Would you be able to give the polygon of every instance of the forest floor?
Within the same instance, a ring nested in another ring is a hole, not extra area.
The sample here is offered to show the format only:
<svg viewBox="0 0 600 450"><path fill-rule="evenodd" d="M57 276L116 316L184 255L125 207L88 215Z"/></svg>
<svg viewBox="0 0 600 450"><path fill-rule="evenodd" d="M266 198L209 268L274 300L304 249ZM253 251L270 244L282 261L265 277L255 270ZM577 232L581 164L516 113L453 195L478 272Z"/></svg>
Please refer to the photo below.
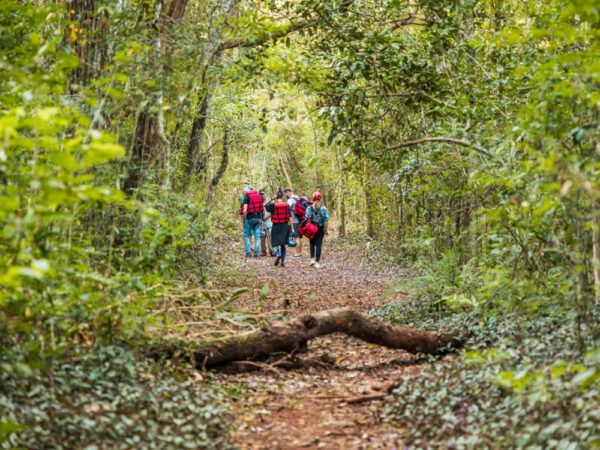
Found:
<svg viewBox="0 0 600 450"><path fill-rule="evenodd" d="M285 370L273 365L266 365L257 371L238 374L216 374L217 383L231 386L239 383L243 392L233 404L235 420L233 441L243 449L373 449L402 447L403 431L379 420L382 401L363 401L370 395L384 392L389 384L400 380L402 376L418 373L420 361L410 354L365 343L341 334L335 334L310 341L305 358L323 363L299 369ZM339 307L349 307L363 312L387 302L382 298L387 288L401 283L411 277L410 271L397 268L384 267L370 263L351 248L333 250L331 244L325 246L321 269L309 267L308 248L304 248L303 256L299 258L288 257L286 268L274 267L274 258L266 257L245 259L244 267L255 276L254 289L240 301L239 307L258 307L265 312L282 310L291 317L300 314ZM266 282L270 284L268 297L260 296L259 291Z"/></svg>

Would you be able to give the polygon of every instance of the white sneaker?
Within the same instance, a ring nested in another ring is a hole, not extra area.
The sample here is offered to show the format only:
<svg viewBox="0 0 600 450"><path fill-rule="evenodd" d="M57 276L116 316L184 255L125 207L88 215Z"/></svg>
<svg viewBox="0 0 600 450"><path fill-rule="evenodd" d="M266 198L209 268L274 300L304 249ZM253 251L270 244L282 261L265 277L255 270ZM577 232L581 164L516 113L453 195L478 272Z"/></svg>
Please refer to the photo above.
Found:
<svg viewBox="0 0 600 450"><path fill-rule="evenodd" d="M316 262L314 258L312 260L311 258L310 266L314 266Z"/></svg>
<svg viewBox="0 0 600 450"><path fill-rule="evenodd" d="M318 269L319 268L321 267L319 263L317 262L315 262L314 267Z"/></svg>

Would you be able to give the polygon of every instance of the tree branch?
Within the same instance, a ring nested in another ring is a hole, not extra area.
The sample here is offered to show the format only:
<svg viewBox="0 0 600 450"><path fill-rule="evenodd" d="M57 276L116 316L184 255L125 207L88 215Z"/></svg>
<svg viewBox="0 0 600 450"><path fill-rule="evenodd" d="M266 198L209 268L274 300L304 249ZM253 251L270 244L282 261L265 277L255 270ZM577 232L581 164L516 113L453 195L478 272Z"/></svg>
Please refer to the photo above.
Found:
<svg viewBox="0 0 600 450"><path fill-rule="evenodd" d="M337 308L295 318L287 322L280 322L252 331L209 342L204 342L192 352L196 368L216 368L235 361L256 360L279 352L292 353L306 350L308 341L318 337L336 333L342 333L369 343L406 351L413 354L443 355L461 347L468 337L468 330L461 330L455 333L426 331L421 329L396 326L378 320L365 314L346 308ZM178 352L178 343L173 345L153 348L149 351L151 356L171 357Z"/></svg>
<svg viewBox="0 0 600 450"><path fill-rule="evenodd" d="M228 49L237 48L242 48L255 47L263 44L271 40L276 40L299 30L311 27L315 25L315 21L300 21L302 22L292 23L288 26L280 29L271 33L266 33L259 37L252 39L235 38L224 41L215 49L214 54Z"/></svg>
<svg viewBox="0 0 600 450"><path fill-rule="evenodd" d="M394 150L406 147L413 146L424 143L434 142L449 143L471 148L472 148L477 152L488 157L495 157L492 153L486 149L476 144L469 141L454 138L442 137L427 137L404 142L387 147L386 150Z"/></svg>

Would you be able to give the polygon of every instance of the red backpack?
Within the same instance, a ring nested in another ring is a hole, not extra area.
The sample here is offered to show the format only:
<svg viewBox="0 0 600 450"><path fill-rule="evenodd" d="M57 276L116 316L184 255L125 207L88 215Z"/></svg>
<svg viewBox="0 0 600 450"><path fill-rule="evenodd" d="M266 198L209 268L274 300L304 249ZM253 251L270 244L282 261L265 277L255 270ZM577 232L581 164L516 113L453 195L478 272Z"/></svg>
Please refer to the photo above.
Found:
<svg viewBox="0 0 600 450"><path fill-rule="evenodd" d="M309 218L303 221L299 226L299 231L301 235L309 239L313 239L318 231L318 226L312 223L311 219Z"/></svg>
<svg viewBox="0 0 600 450"><path fill-rule="evenodd" d="M311 203L306 197L300 197L295 201L293 211L295 215L295 216L302 220L304 219L304 217L306 210Z"/></svg>

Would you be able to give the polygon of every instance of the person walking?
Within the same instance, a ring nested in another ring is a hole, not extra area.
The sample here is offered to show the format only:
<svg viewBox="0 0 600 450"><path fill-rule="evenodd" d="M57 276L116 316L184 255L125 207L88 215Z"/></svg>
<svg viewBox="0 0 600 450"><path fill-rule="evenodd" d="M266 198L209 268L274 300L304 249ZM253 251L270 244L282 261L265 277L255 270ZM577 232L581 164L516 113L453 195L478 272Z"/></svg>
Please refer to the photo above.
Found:
<svg viewBox="0 0 600 450"><path fill-rule="evenodd" d="M243 207L242 211L244 220L244 237L245 257L258 257L260 245L260 229L264 207L260 195L256 192L252 186L247 186L244 190L244 194ZM253 246L253 253L251 248L250 241L251 235L254 239Z"/></svg>
<svg viewBox="0 0 600 450"><path fill-rule="evenodd" d="M288 187L283 190L288 199L288 203L290 210L292 214L293 230L293 235L297 242L297 246L295 248L295 252L293 256L297 258L302 256L302 237L299 230L299 226L301 221L302 221L303 217L299 217L294 213L295 203L300 200L299 196L294 194L292 188Z"/></svg>
<svg viewBox="0 0 600 450"><path fill-rule="evenodd" d="M320 269L320 262L324 237L327 232L327 227L329 219L329 215L326 207L322 203L322 197L320 192L314 192L312 196L313 204L306 208L305 219L311 221L313 225L317 226L318 230L312 239L310 239L310 251L311 261L310 265Z"/></svg>
<svg viewBox="0 0 600 450"><path fill-rule="evenodd" d="M285 197L283 191L279 190L273 200L275 200L266 205L266 211L271 214L272 227L271 234L271 242L273 249L279 247L279 251L276 257L274 265L277 266L281 263L281 267L285 267L286 247L288 243L293 226L292 213Z"/></svg>
<svg viewBox="0 0 600 450"><path fill-rule="evenodd" d="M273 248L271 242L271 232L272 226L271 213L267 212L266 208L264 214L263 212L262 230L265 233L261 233L260 242L261 252L261 256L267 256L267 250L270 256L274 256ZM264 208L272 201L267 196L265 190L260 190L259 194L263 203Z"/></svg>

